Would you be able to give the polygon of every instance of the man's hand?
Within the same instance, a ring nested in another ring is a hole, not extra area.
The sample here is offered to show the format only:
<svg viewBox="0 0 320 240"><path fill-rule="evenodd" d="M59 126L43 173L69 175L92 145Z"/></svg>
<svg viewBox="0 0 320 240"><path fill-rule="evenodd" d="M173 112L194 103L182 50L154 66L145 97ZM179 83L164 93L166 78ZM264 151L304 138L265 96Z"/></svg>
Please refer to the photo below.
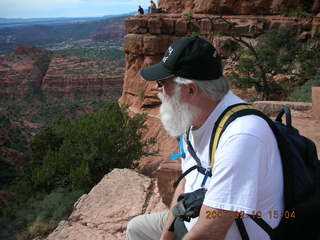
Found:
<svg viewBox="0 0 320 240"><path fill-rule="evenodd" d="M180 194L184 192L185 180L184 178L183 180L181 180L175 191L172 202L170 207L170 211L165 225L160 240L175 240L175 235L174 233L169 231L169 229L174 221L175 219L171 211L172 207L177 203L177 200Z"/></svg>
<svg viewBox="0 0 320 240"><path fill-rule="evenodd" d="M212 208L205 205L203 205L200 212L199 218L197 222L193 227L189 233L182 240L197 240L201 239L220 240L224 240L224 239L229 228L237 216L238 216L236 212L229 211Z"/></svg>

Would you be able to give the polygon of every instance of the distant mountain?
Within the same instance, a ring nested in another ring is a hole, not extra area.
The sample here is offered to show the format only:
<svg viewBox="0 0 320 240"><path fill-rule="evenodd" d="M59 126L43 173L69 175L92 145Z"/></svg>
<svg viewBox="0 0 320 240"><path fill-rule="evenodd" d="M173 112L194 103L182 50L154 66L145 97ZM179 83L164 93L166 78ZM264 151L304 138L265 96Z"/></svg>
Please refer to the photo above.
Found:
<svg viewBox="0 0 320 240"><path fill-rule="evenodd" d="M71 18L67 17L49 18L0 18L0 29L3 28L22 26L35 25L55 25L71 23L78 22L87 21L91 21L107 19L120 17L125 16L130 16L135 14L135 12L131 12L131 13L120 14L114 15L108 15L100 17L81 17Z"/></svg>
<svg viewBox="0 0 320 240"><path fill-rule="evenodd" d="M2 27L0 31L0 56L14 50L16 45L17 44L34 45L38 47L49 48L54 48L57 44L62 45L60 44L70 45L71 42L83 40L108 41L108 39L121 42L125 32L124 33L123 21L133 15L127 14L122 15L112 16L106 16L99 18L77 18L29 19L0 19L0 26L8 25L12 27Z"/></svg>

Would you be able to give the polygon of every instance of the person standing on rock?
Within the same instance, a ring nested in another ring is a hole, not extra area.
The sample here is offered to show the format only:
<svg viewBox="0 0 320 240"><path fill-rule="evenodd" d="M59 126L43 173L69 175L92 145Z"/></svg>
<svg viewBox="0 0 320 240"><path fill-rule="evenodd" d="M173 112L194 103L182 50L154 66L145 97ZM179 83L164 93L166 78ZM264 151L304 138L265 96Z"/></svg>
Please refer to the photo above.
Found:
<svg viewBox="0 0 320 240"><path fill-rule="evenodd" d="M255 115L242 116L231 122L221 136L215 156L214 167L210 169L210 142L212 130L220 115L231 105L245 103L230 90L228 81L223 75L221 58L211 43L197 36L180 39L174 42L168 49L160 63L143 69L140 75L147 81L155 81L161 91L158 96L161 100L160 115L163 126L171 136L182 136L182 144L185 154L181 154L182 160L182 172L186 173L200 161L201 166L207 171L201 172L196 169L185 175L183 179L176 188L170 211L159 212L135 217L127 225L127 240L156 240L182 239L186 240L197 239L211 239L242 240L237 220L241 217L250 239L265 240L269 239L268 234L247 216L257 213L272 227L277 226L281 219L268 215L270 211L282 213L284 207L282 166L278 146L272 131L263 119ZM181 206L178 198L197 194L202 191L205 199L200 204L199 216L183 221L175 216L188 206ZM190 193L181 196L182 193Z"/></svg>
<svg viewBox="0 0 320 240"><path fill-rule="evenodd" d="M140 15L143 15L144 14L144 10L141 6L140 4L138 10L138 11Z"/></svg>
<svg viewBox="0 0 320 240"><path fill-rule="evenodd" d="M150 7L149 5L148 12L149 14L153 12L153 10L157 8L155 2L154 4L153 0L150 1Z"/></svg>

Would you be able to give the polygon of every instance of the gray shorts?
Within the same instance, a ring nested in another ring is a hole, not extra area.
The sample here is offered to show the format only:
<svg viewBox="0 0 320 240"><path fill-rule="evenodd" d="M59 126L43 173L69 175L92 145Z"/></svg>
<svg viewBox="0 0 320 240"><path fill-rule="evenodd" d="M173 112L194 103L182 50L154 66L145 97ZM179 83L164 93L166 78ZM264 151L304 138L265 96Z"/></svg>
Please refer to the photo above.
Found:
<svg viewBox="0 0 320 240"><path fill-rule="evenodd" d="M161 236L169 211L162 211L160 212L156 212L154 213L137 216L130 220L127 226L126 236L126 240L159 240Z"/></svg>
<svg viewBox="0 0 320 240"><path fill-rule="evenodd" d="M169 211L164 211L158 212L138 216L130 220L127 226L126 239L129 240L159 240L161 236ZM182 239L187 232L186 228L183 221L176 219L174 224L176 239Z"/></svg>

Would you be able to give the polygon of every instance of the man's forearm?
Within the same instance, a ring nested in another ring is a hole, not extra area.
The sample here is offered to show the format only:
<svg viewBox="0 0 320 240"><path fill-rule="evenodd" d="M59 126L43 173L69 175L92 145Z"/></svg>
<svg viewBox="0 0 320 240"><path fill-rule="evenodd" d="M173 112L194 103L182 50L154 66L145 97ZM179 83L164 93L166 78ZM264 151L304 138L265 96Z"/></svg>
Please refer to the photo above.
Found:
<svg viewBox="0 0 320 240"><path fill-rule="evenodd" d="M189 233L182 239L185 240L193 240L204 239L221 240L225 239L225 237L229 228L233 222L238 213L235 212L227 211L213 208L203 205L201 209L199 218L197 222L193 227ZM208 213L213 213L211 212L215 212L217 217L211 218Z"/></svg>
<svg viewBox="0 0 320 240"><path fill-rule="evenodd" d="M170 228L175 218L172 213L172 208L177 202L177 200L180 195L180 194L184 192L185 180L183 179L179 184L176 189L171 203L170 208L169 214L162 233L161 240L164 240L175 239L174 233L170 232L169 231Z"/></svg>

